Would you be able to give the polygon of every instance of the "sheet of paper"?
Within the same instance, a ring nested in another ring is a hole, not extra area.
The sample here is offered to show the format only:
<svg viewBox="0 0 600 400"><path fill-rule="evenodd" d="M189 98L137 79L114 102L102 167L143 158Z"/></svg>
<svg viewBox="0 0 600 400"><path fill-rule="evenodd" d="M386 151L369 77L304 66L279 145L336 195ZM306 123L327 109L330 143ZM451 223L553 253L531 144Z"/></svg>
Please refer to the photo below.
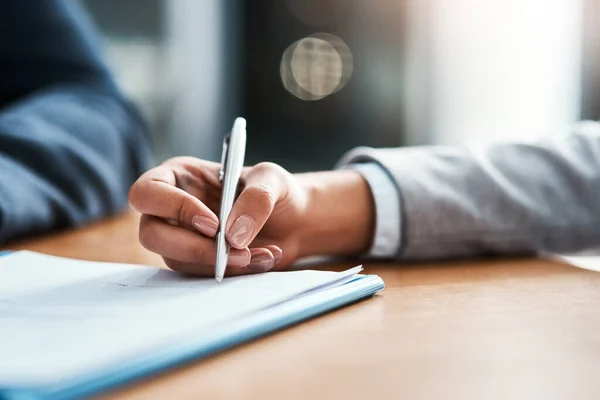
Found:
<svg viewBox="0 0 600 400"><path fill-rule="evenodd" d="M30 252L20 252L0 258L0 387L37 385L68 378L103 368L112 363L165 345L200 329L210 329L211 325L222 323L285 301L306 292L344 283L363 269L358 267L341 273L318 271L276 272L225 279L220 285L213 280L187 277L171 271L142 266L85 262L52 257Z"/></svg>
<svg viewBox="0 0 600 400"><path fill-rule="evenodd" d="M563 262L576 267L593 271L600 272L600 257L597 253L589 254L583 254L569 255L565 255L553 254L548 256L548 258L561 262Z"/></svg>

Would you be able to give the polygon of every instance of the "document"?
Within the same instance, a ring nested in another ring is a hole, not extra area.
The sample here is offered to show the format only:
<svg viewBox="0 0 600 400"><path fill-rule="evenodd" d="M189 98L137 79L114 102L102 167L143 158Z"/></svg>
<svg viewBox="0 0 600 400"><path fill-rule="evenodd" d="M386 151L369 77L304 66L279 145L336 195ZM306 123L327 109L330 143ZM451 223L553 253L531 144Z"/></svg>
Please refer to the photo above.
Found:
<svg viewBox="0 0 600 400"><path fill-rule="evenodd" d="M557 254L553 254L547 257L553 260L561 262L580 268L593 271L600 272L600 256L597 251L592 253L581 253L565 255Z"/></svg>
<svg viewBox="0 0 600 400"><path fill-rule="evenodd" d="M216 325L243 317L315 291L326 290L354 279L361 270L361 266L342 272L308 271L276 272L228 278L219 283L214 280L191 277L167 270L144 266L90 262L61 258L30 252L16 252L0 258L0 387L24 387L39 386L90 373L143 353L176 343L183 338L208 330Z"/></svg>

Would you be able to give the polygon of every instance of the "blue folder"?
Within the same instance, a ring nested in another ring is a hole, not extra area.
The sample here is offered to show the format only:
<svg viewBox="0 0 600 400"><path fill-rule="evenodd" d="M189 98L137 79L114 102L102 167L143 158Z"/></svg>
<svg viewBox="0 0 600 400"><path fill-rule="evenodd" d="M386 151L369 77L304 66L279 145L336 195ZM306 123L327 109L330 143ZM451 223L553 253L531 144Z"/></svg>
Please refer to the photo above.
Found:
<svg viewBox="0 0 600 400"><path fill-rule="evenodd" d="M139 358L133 359L96 374L79 378L69 382L61 382L53 386L43 387L9 388L0 388L0 400L35 400L39 399L58 400L78 399L101 394L118 387L190 362L198 360L293 325L371 296L384 288L384 284L381 278L375 275L361 275L346 284L329 289L308 294L292 301L271 307L233 323L212 329L201 337L197 336L145 355ZM0 252L1 256L10 252Z"/></svg>

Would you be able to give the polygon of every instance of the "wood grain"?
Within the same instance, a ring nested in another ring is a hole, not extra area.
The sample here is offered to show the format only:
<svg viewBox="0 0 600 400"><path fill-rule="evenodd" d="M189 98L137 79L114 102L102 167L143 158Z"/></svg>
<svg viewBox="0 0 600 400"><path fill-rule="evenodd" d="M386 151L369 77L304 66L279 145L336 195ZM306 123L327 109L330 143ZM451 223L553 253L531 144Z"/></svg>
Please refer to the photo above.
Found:
<svg viewBox="0 0 600 400"><path fill-rule="evenodd" d="M305 399L309 398L380 399L600 399L600 384L597 377L600 365L600 274L540 260L482 260L468 262L419 265L382 265L366 263L366 272L380 275L386 283L385 291L375 297L218 355L124 388L103 397L122 399ZM10 247L90 260L130 262L163 266L160 258L144 250L137 242L137 215L131 213L83 229L16 244ZM340 269L349 265L323 265L327 269Z"/></svg>

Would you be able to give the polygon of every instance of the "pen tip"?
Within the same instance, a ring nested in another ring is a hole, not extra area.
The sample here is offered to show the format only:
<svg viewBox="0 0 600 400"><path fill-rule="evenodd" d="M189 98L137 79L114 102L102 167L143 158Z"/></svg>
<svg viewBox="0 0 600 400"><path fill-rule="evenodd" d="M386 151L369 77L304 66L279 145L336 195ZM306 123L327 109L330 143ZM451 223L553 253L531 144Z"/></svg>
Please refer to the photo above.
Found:
<svg viewBox="0 0 600 400"><path fill-rule="evenodd" d="M216 276L215 278L218 283L222 283L221 282L223 279L224 278L220 276Z"/></svg>

